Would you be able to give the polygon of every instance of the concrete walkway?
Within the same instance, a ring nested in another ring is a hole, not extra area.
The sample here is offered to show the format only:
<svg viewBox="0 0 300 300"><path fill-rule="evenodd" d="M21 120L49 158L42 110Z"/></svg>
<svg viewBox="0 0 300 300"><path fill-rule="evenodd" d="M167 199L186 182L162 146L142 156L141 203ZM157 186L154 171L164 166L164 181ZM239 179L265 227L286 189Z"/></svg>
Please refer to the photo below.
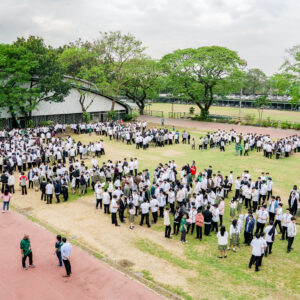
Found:
<svg viewBox="0 0 300 300"><path fill-rule="evenodd" d="M129 278L80 249L73 246L73 251L71 256L72 274L70 278L62 278L65 273L65 268L57 268L57 258L54 254L55 235L46 230L42 227L30 221L23 216L15 212L0 213L0 299L3 300L74 300L99 299L103 300L120 299L142 299L161 300L163 298L138 282ZM20 242L23 237L24 233L29 233L33 252L33 261L37 268L29 268L26 272L21 265Z"/></svg>

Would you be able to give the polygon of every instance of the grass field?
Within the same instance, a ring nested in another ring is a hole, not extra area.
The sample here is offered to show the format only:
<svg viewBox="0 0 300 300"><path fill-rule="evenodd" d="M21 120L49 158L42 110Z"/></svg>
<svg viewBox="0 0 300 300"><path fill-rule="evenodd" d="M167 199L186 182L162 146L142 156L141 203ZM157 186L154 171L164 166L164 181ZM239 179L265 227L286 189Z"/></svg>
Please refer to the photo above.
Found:
<svg viewBox="0 0 300 300"><path fill-rule="evenodd" d="M273 120L284 121L296 122L300 123L300 112L289 111L275 110L265 110L263 113L263 119L269 118ZM210 109L210 114L215 115L222 115L235 117L239 117L239 108L233 107L226 107L212 106ZM153 103L149 106L151 110L160 111L164 111L167 117L169 112L172 112L172 104L168 103ZM197 105L175 104L174 103L173 108L174 112L184 112L188 113L191 106L195 108L195 114L200 114L200 110ZM247 115L253 115L258 119L258 110L250 108L242 108L242 117L245 117Z"/></svg>
<svg viewBox="0 0 300 300"><path fill-rule="evenodd" d="M132 232L128 228L128 224L116 228L110 224L110 217L99 212L94 209L94 198L91 193L84 197L74 197L72 202L49 206L44 205L39 199L39 193L21 197L16 197L15 206L24 209L30 207L32 216L37 219L45 221L59 231L70 236L76 236L81 243L99 253L117 262L127 260L131 270L141 273L147 279L155 282L186 299L300 299L299 285L300 271L300 238L296 237L294 245L295 250L289 254L286 253L287 242L278 239L275 243L272 256L264 259L261 272L257 273L247 267L251 252L250 247L241 246L237 253L229 252L227 259L219 260L216 237L204 237L202 243L189 235L187 239L190 243L183 245L179 242L179 236L167 241L163 236L164 227L162 220L150 229L138 226ZM109 159L116 161L124 158L137 157L139 161L139 169L148 168L152 176L154 168L160 163L175 159L179 169L183 164L195 160L198 172L212 164L214 172L219 170L225 175L232 170L235 176L240 175L245 169L249 170L254 180L263 171L269 171L274 181L274 193L282 196L284 202L287 203L287 197L293 184L300 185L299 169L300 161L300 153L289 158L280 160L267 160L261 153L251 152L249 157L235 157L234 152L234 145L226 147L226 152L222 153L217 149L204 151L192 150L190 145L175 145L162 148L151 148L147 150L136 150L135 145L127 145L120 142L110 141L104 137L106 155L99 160L99 164ZM84 143L97 140L96 136L81 135L72 137ZM229 200L226 200L225 215L224 219L227 230L229 230ZM203 132L191 131L192 137L198 138ZM89 165L91 160L86 160Z"/></svg>

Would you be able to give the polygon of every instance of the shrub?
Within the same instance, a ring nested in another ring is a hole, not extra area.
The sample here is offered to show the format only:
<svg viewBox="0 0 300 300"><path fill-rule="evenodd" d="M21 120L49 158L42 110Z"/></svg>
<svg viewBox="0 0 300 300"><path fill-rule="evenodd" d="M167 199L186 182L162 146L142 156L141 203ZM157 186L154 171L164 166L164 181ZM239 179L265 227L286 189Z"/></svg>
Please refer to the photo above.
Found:
<svg viewBox="0 0 300 300"><path fill-rule="evenodd" d="M27 121L25 125L26 128L33 128L34 127L34 123L32 119L31 119Z"/></svg>
<svg viewBox="0 0 300 300"><path fill-rule="evenodd" d="M272 123L271 126L275 128L277 128L279 125L279 121L273 120L272 119Z"/></svg>
<svg viewBox="0 0 300 300"><path fill-rule="evenodd" d="M254 124L255 120L255 115L253 114L246 114L244 117L245 122L249 123L250 124Z"/></svg>
<svg viewBox="0 0 300 300"><path fill-rule="evenodd" d="M83 112L82 117L82 119L85 123L89 123L91 119L90 114L87 112Z"/></svg>
<svg viewBox="0 0 300 300"><path fill-rule="evenodd" d="M55 123L51 120L47 120L49 121L42 121L38 124L41 126L49 126L54 124Z"/></svg>
<svg viewBox="0 0 300 300"><path fill-rule="evenodd" d="M294 123L293 126L294 129L299 130L300 130L300 123Z"/></svg>
<svg viewBox="0 0 300 300"><path fill-rule="evenodd" d="M283 129L289 129L293 126L292 125L289 121L283 121L282 123L281 121L280 127Z"/></svg>
<svg viewBox="0 0 300 300"><path fill-rule="evenodd" d="M138 119L139 115L140 115L138 111L133 111L131 115L132 116L132 120L135 121Z"/></svg>
<svg viewBox="0 0 300 300"><path fill-rule="evenodd" d="M107 117L110 119L115 119L116 115L116 111L111 111L113 110L109 111L108 110Z"/></svg>
<svg viewBox="0 0 300 300"><path fill-rule="evenodd" d="M123 119L124 123L125 122L132 120L132 114L124 114Z"/></svg>

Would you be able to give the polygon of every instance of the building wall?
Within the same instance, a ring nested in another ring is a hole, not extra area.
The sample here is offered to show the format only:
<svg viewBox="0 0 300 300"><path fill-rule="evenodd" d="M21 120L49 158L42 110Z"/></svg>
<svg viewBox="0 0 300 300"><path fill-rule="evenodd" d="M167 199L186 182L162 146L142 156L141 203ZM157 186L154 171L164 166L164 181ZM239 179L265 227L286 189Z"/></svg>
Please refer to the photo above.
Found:
<svg viewBox="0 0 300 300"><path fill-rule="evenodd" d="M37 107L32 113L32 116L45 116L56 115L77 114L81 114L82 110L81 106L79 102L80 94L76 88L72 88L68 96L66 97L64 102L57 103L49 102L41 102ZM85 107L92 102L91 106L87 110L87 112L107 112L111 110L112 100L103 96L87 92L86 93ZM7 109L3 109L1 113L0 118L9 118L12 116ZM117 103L116 102L114 110L117 111L125 111L125 107Z"/></svg>

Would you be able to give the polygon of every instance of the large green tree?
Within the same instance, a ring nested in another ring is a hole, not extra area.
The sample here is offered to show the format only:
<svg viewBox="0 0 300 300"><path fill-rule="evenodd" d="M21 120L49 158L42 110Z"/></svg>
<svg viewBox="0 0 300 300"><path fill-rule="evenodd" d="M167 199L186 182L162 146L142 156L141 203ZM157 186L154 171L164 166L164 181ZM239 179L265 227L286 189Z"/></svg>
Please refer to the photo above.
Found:
<svg viewBox="0 0 300 300"><path fill-rule="evenodd" d="M145 49L146 48L142 46L142 42L136 39L137 38L130 34L123 34L119 31L101 32L101 38L95 42L93 48L98 53L98 57L101 63L103 63L106 79L109 84L109 91L106 93L112 94L113 98L111 110L112 112L114 109L115 103L120 93L124 80L126 73L126 63L133 59L141 58Z"/></svg>
<svg viewBox="0 0 300 300"><path fill-rule="evenodd" d="M215 46L210 46L208 47L202 47L195 49L190 48L182 50L177 50L170 54L165 55L161 61L167 74L169 74L174 89L174 93L178 95L182 95L187 99L192 100L201 109L201 118L207 118L209 114L209 109L213 102L214 98L214 91L218 85L243 64L243 62L236 52L223 47Z"/></svg>
<svg viewBox="0 0 300 300"><path fill-rule="evenodd" d="M265 73L261 70L257 68L253 68L255 69L250 69L246 72L246 76L244 80L244 93L248 95L252 95L265 94L267 91L267 77Z"/></svg>
<svg viewBox="0 0 300 300"><path fill-rule="evenodd" d="M290 79L290 83L289 94L291 97L291 101L292 106L296 108L299 104L300 98L300 45L297 45L287 50L288 55L285 60L284 64L281 66L281 70L282 70L284 74L288 75Z"/></svg>
<svg viewBox="0 0 300 300"><path fill-rule="evenodd" d="M31 119L33 110L35 110L38 104L43 101L56 102L62 102L69 92L70 86L64 79L64 70L57 60L57 52L50 47L45 45L43 39L37 37L31 36L27 39L23 38L18 38L17 41L13 43L12 47L20 50L23 55L18 57L19 61L27 60L30 56L30 61L23 67L26 72L26 80L20 83L16 89L12 90L12 92L16 91L20 88L24 91L15 98L12 94L9 98L9 106L12 106L15 113L23 115L26 120Z"/></svg>
<svg viewBox="0 0 300 300"><path fill-rule="evenodd" d="M159 89L160 79L162 75L161 68L159 63L151 59L147 58L142 58L138 59L133 59L127 62L125 67L126 71L124 74L124 83L121 88L122 93L135 102L139 108L140 115L143 115L145 106L145 100L151 98L157 98Z"/></svg>
<svg viewBox="0 0 300 300"><path fill-rule="evenodd" d="M86 47L86 43L77 44L80 42L77 42L76 46L67 47L63 50L59 56L59 61L66 70L67 74L71 76L69 80L77 90L79 94L79 98L78 100L81 106L83 114L84 114L93 103L95 98L93 97L88 97L92 94L87 90L82 88L82 86L92 89L97 89L97 85L99 82L102 86L105 82L104 71L102 66L99 62L96 51L95 53L90 47ZM79 80L85 80L90 82L92 84L85 83Z"/></svg>

